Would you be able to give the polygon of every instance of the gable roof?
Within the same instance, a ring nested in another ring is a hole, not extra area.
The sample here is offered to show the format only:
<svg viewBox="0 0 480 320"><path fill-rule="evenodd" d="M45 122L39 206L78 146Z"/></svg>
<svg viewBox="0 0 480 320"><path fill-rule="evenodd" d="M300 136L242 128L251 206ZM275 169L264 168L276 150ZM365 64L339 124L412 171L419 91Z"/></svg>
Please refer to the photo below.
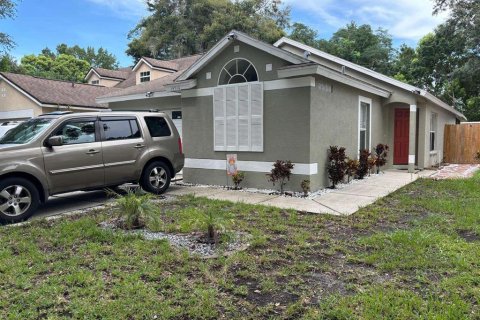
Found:
<svg viewBox="0 0 480 320"><path fill-rule="evenodd" d="M119 89L73 82L54 80L18 74L0 72L0 78L12 85L40 105L69 106L75 107L98 108L104 109L106 108L95 101L96 97Z"/></svg>
<svg viewBox="0 0 480 320"><path fill-rule="evenodd" d="M148 82L144 82L137 85L128 86L121 90L113 91L97 98L97 102L106 103L114 101L119 101L118 97L126 97L130 96L131 99L136 99L145 98L145 95L148 91L153 93L158 92L168 95L179 95L179 93L173 93L168 90L166 86L174 83L176 78L179 76L189 67L203 55L199 54L167 61L167 62L174 64L179 70L157 79ZM123 83L121 83L114 88L118 88ZM135 81L135 76L132 80ZM130 80L128 78L125 82Z"/></svg>
<svg viewBox="0 0 480 320"><path fill-rule="evenodd" d="M360 73L380 81L421 96L433 103L453 113L459 117L466 120L466 117L461 112L457 111L454 107L447 104L427 91L400 81L377 72L346 60L327 53L286 37L282 37L281 39L274 43L274 46L280 48L286 44L308 52L311 54L346 67Z"/></svg>
<svg viewBox="0 0 480 320"><path fill-rule="evenodd" d="M142 57L135 65L132 70L136 71L141 64L144 63L148 65L152 69L160 70L170 72L176 72L180 70L184 70L186 65L190 66L192 64L191 61L196 61L201 54L197 54L195 55L187 56L180 58L168 60L162 60L146 57Z"/></svg>
<svg viewBox="0 0 480 320"><path fill-rule="evenodd" d="M293 64L299 64L309 62L307 59L286 51L264 42L256 39L236 30L232 30L229 34L224 37L207 52L181 75L178 77L177 81L181 81L186 80L200 70L200 69L211 61L230 45L233 40L239 41L269 53L277 57L287 61Z"/></svg>
<svg viewBox="0 0 480 320"><path fill-rule="evenodd" d="M128 67L126 68L122 68L117 70L113 70L102 68L94 68L92 67L84 78L84 79L88 79L91 75L93 73L97 75L98 77L103 78L118 80L122 81L128 78L132 72L132 69Z"/></svg>

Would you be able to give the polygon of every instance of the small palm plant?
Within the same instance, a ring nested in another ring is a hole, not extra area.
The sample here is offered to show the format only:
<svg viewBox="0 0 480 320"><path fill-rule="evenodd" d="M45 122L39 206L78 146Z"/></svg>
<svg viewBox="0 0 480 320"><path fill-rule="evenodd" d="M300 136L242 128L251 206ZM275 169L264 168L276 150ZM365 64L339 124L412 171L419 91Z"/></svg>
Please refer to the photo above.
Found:
<svg viewBox="0 0 480 320"><path fill-rule="evenodd" d="M206 238L208 243L218 244L218 238L219 232L224 232L233 222L233 217L231 213L223 212L219 210L213 210L211 207L208 211L202 210L196 210L198 215L195 215L193 223L196 227L201 229L206 230Z"/></svg>
<svg viewBox="0 0 480 320"><path fill-rule="evenodd" d="M127 190L126 195L121 195L112 191L108 192L116 197L116 204L118 207L118 218L122 220L123 227L127 229L133 229L145 227L147 220L159 212L158 208L154 204L152 200L152 195L148 193L143 195L138 188L136 191Z"/></svg>

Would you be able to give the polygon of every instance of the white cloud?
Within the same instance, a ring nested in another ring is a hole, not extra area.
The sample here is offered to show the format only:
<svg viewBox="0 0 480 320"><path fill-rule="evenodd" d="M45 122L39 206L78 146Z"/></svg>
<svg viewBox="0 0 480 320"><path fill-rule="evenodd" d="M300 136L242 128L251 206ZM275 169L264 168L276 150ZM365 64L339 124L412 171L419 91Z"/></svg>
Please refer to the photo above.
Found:
<svg viewBox="0 0 480 320"><path fill-rule="evenodd" d="M417 41L426 34L431 31L438 25L446 20L448 13L442 13L437 16L432 16L433 6L433 1L429 0L345 0L341 1L321 0L285 0L286 3L292 7L292 9L300 12L308 17L306 24L318 26L323 24L331 27L337 29L343 26L350 21L355 21L360 24L369 24L376 28L381 27L387 29L392 36L396 39L402 40Z"/></svg>
<svg viewBox="0 0 480 320"><path fill-rule="evenodd" d="M112 11L116 14L126 18L138 19L139 17L146 16L147 12L145 0L86 0L86 1L102 6L106 7Z"/></svg>

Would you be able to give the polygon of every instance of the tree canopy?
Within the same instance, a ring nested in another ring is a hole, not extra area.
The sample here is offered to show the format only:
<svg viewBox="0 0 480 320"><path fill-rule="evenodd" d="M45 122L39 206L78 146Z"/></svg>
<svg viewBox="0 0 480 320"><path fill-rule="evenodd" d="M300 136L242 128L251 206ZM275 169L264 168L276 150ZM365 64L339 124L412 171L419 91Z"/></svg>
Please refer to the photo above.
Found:
<svg viewBox="0 0 480 320"><path fill-rule="evenodd" d="M233 2L229 0L147 0L148 9L151 14L142 20L129 34L131 41L126 52L136 60L143 56L147 56L160 59L171 59L206 51L210 48L232 29L245 32L261 40L272 43L284 35L284 29L288 26L289 18L289 8L282 5L281 0L246 0Z"/></svg>
<svg viewBox="0 0 480 320"><path fill-rule="evenodd" d="M60 54L54 57L48 55L41 54L37 55L27 55L22 58L20 66L21 73L29 75L51 79L63 80L81 82L90 68L90 66L88 62L67 54Z"/></svg>
<svg viewBox="0 0 480 320"><path fill-rule="evenodd" d="M11 18L15 17L15 7L16 5L14 1L10 0L0 0L0 19ZM0 53L4 53L11 49L15 46L15 44L12 38L7 34L6 33L0 32Z"/></svg>

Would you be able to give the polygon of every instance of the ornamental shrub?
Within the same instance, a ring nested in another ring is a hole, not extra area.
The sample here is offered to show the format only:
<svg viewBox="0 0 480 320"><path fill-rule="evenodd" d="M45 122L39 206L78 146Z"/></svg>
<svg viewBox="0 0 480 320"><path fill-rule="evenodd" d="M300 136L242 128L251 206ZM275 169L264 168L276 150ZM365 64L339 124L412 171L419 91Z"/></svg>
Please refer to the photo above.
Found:
<svg viewBox="0 0 480 320"><path fill-rule="evenodd" d="M332 182L332 188L335 188L338 183L343 181L346 171L346 162L345 147L331 146L329 147L328 164L327 169L329 178Z"/></svg>

